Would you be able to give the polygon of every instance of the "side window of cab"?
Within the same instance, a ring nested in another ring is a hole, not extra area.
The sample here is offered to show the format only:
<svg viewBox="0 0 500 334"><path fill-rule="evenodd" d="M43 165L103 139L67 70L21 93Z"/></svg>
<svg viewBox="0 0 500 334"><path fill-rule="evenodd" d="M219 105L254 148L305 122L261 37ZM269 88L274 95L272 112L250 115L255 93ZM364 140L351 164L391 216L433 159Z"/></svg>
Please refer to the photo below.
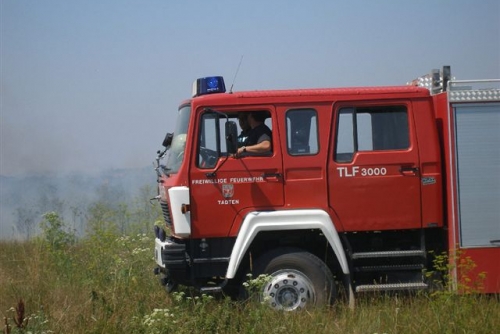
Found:
<svg viewBox="0 0 500 334"><path fill-rule="evenodd" d="M286 116L287 142L287 148L288 154L294 156L313 155L317 154L319 150L318 129L318 123L317 111L313 109L293 109L287 111Z"/></svg>
<svg viewBox="0 0 500 334"><path fill-rule="evenodd" d="M233 111L215 112L209 110L201 113L198 143L198 151L196 163L197 167L205 169L213 169L217 164L219 158L228 156L225 137L225 122L230 121L237 123L238 143L238 148L247 147L257 145L265 140L271 141L271 149L261 152L248 152L241 155L241 157L250 156L268 156L272 155L272 120L269 112L263 110Z"/></svg>
<svg viewBox="0 0 500 334"><path fill-rule="evenodd" d="M338 162L352 162L355 152L368 151L404 150L409 148L410 144L409 134L408 115L406 106L375 106L373 107L351 107L341 108L339 111L337 127L335 161Z"/></svg>

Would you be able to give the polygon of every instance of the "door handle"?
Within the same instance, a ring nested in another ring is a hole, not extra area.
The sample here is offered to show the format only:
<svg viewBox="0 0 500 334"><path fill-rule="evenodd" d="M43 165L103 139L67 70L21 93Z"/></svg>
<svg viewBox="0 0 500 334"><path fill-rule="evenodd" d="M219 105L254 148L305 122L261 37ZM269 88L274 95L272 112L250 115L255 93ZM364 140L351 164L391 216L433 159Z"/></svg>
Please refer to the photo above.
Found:
<svg viewBox="0 0 500 334"><path fill-rule="evenodd" d="M405 176L414 176L419 172L419 168L418 167L402 166L401 166L399 170L400 173Z"/></svg>
<svg viewBox="0 0 500 334"><path fill-rule="evenodd" d="M261 175L265 180L270 181L279 181L279 180L281 177L282 176L281 173L264 173Z"/></svg>
<svg viewBox="0 0 500 334"><path fill-rule="evenodd" d="M490 243L496 246L499 246L500 248L500 239L496 240L490 240Z"/></svg>

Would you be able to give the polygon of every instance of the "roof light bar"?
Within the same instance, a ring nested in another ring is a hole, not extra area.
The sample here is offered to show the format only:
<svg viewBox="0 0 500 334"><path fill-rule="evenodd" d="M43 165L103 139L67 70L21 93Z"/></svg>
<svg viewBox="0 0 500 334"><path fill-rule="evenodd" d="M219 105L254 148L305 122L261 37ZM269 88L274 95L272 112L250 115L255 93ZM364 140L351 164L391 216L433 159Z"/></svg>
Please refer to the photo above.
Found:
<svg viewBox="0 0 500 334"><path fill-rule="evenodd" d="M216 93L222 93L226 92L224 80L222 76L212 76L210 77L200 78L194 81L193 86L192 96L194 97L204 95Z"/></svg>

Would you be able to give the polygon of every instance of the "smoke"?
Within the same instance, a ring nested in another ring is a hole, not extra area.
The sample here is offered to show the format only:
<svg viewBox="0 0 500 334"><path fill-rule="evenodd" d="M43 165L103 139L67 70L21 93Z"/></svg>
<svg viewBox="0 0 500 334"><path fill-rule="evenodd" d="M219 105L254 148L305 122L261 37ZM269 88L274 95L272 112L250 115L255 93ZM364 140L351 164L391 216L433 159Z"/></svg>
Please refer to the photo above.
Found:
<svg viewBox="0 0 500 334"><path fill-rule="evenodd" d="M155 183L155 174L152 168L140 168L136 169L112 169L94 174L84 173L66 173L62 174L48 173L6 177L0 175L0 239L10 238L21 239L36 235L39 231L38 226L44 214L51 211L59 213L70 229L74 230L79 236L84 234L89 216L89 209L98 202L108 208L115 209L124 206L130 209L137 205L138 195L143 203L156 195ZM146 188L148 193L143 192Z"/></svg>
<svg viewBox="0 0 500 334"><path fill-rule="evenodd" d="M58 139L53 135L53 131L49 131L32 126L26 125L16 125L8 122L2 123L2 140L1 147L2 153L1 166L0 170L2 175L14 175L36 173L43 173L51 171L60 171L65 169L69 151L68 147L75 146L71 138L65 137Z"/></svg>

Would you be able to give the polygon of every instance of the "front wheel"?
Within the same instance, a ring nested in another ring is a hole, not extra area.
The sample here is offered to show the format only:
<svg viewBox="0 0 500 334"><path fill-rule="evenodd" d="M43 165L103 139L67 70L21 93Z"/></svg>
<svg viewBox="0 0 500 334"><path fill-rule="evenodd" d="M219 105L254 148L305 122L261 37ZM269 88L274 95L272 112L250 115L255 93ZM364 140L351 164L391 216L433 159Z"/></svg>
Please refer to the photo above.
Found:
<svg viewBox="0 0 500 334"><path fill-rule="evenodd" d="M161 273L160 282L164 287L165 289L169 294L173 292L177 289L178 285L171 277L170 274L166 273Z"/></svg>
<svg viewBox="0 0 500 334"><path fill-rule="evenodd" d="M260 298L269 304L273 309L289 311L301 310L307 307L327 305L333 303L336 296L336 290L332 273L322 260L314 255L301 249L291 248L280 248L263 255L257 262L255 268L256 273L269 275L269 279L262 289Z"/></svg>

